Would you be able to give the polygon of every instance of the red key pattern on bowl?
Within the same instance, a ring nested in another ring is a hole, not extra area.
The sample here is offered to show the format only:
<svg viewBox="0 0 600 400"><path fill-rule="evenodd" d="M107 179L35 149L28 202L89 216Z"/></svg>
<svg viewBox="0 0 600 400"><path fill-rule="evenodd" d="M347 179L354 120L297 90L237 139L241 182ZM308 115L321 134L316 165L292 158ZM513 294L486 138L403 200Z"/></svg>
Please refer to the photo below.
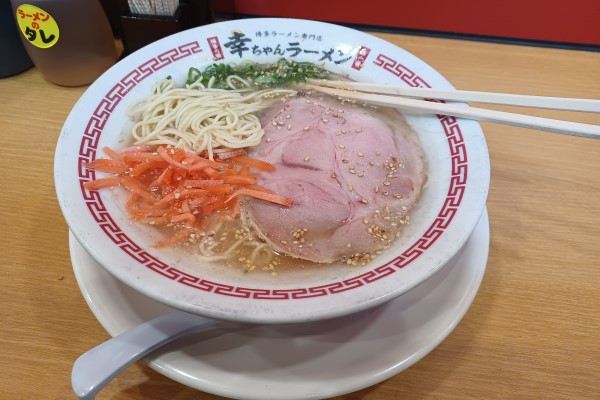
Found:
<svg viewBox="0 0 600 400"><path fill-rule="evenodd" d="M358 288L388 276L405 267L422 255L428 248L434 244L447 228L454 217L461 203L466 186L468 168L466 147L459 125L454 117L438 116L448 142L452 167L450 184L446 198L435 220L422 236L406 250L388 263L374 267L362 274L352 278L326 285L288 289L264 289L227 285L194 276L161 261L136 244L116 223L106 209L98 192L86 190L83 185L86 181L95 179L95 172L83 166L95 159L98 149L98 142L105 125L115 108L128 92L144 79L175 61L203 51L199 42L195 41L176 47L148 60L126 75L106 93L89 119L81 141L78 160L78 170L81 193L92 216L104 233L124 252L141 265L158 273L166 278L200 290L222 295L243 298L279 300L290 300L325 296ZM372 64L385 70L412 87L430 87L430 85L410 69L384 54L378 54ZM361 46L352 63L352 68L359 70L364 66L371 51L368 47ZM223 59L224 55L217 37L210 37L206 40L215 59Z"/></svg>

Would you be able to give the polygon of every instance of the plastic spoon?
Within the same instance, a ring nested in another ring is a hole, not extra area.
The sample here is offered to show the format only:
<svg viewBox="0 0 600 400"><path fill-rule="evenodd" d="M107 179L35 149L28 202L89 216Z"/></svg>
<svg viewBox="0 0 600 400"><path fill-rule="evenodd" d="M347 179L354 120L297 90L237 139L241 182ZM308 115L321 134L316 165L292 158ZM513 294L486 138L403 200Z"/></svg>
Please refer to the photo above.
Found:
<svg viewBox="0 0 600 400"><path fill-rule="evenodd" d="M165 344L184 335L192 332L209 328L224 323L220 321L206 318L180 311L174 311L146 322L107 341L90 350L79 357L74 364L71 377L73 390L80 400L92 400L99 391L128 366Z"/></svg>

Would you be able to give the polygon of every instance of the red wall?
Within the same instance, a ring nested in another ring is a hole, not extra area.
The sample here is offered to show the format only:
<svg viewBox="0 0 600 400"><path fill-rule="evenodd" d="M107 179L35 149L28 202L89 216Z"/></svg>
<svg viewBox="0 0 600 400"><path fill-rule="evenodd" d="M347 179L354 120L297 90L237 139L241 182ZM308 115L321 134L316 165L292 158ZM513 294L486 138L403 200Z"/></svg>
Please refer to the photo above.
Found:
<svg viewBox="0 0 600 400"><path fill-rule="evenodd" d="M258 16L293 17L343 23L422 30L517 39L536 40L591 45L600 45L600 0L570 0L566 1L550 0L420 0L414 1L396 0L297 0L293 1L279 0L214 0L214 7L217 12L234 13Z"/></svg>

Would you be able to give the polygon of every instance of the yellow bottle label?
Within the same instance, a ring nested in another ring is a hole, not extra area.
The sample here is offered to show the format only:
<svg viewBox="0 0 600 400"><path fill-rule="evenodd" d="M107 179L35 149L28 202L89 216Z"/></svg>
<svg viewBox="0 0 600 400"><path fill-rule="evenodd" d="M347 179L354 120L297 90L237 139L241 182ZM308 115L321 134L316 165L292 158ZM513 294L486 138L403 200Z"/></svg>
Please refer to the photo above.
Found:
<svg viewBox="0 0 600 400"><path fill-rule="evenodd" d="M19 28L26 39L32 44L40 48L49 48L53 46L58 42L59 36L59 29L55 20L50 14L35 6L27 4L21 4L16 11L16 17Z"/></svg>

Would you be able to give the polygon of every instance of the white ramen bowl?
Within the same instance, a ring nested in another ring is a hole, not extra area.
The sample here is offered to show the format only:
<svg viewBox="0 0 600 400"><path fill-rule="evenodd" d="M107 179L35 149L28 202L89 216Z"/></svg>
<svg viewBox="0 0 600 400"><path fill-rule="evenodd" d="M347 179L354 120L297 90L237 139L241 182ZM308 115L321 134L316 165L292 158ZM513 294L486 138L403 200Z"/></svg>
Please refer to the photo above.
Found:
<svg viewBox="0 0 600 400"><path fill-rule="evenodd" d="M238 268L230 268L201 262L192 254L176 249L157 249L152 247L160 234L146 225L132 221L124 211L125 193L115 189L88 191L83 188L83 183L100 175L86 169L83 164L103 156L102 147L122 148L132 123L126 113L127 106L134 100L148 96L154 82L170 75L177 84L184 84L189 66L202 69L215 62L238 63L244 59L269 64L283 57L293 60L320 63L332 72L346 75L353 80L439 88L453 88L442 76L421 60L394 45L362 32L326 23L289 19L246 19L214 24L185 31L158 41L130 55L115 65L90 86L76 104L65 123L58 142L55 157L55 178L57 194L63 214L72 232L87 251L108 271L121 281L149 297L181 310L219 319L261 323L303 322L345 315L386 302L412 289L438 271L466 242L484 209L489 186L489 158L484 136L478 123L444 116L405 116L418 136L428 161L428 183L417 206L411 213L411 222L391 248L366 266L349 266L342 262L300 269L287 269L276 276L258 271L244 273Z"/></svg>

